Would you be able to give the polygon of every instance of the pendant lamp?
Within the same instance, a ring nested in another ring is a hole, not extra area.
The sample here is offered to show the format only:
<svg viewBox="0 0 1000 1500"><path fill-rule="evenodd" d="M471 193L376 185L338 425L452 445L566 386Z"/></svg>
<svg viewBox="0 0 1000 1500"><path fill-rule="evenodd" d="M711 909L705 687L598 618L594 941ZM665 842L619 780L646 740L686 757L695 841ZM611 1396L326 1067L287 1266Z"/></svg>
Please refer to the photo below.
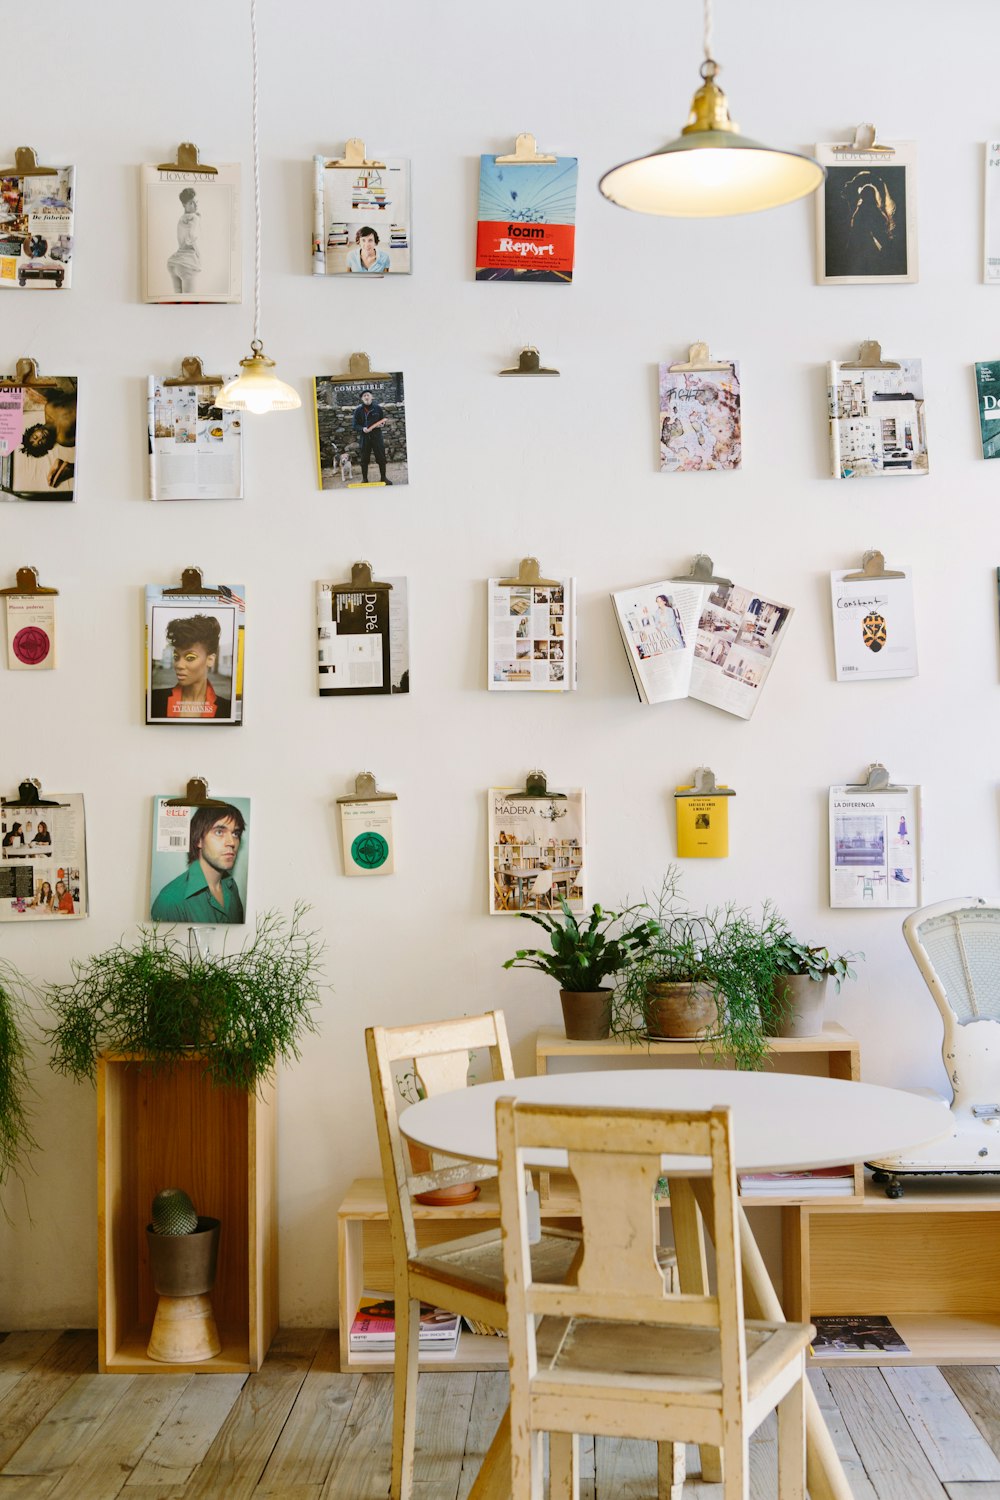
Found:
<svg viewBox="0 0 1000 1500"><path fill-rule="evenodd" d="M260 159L258 118L259 108L259 90L256 21L256 0L250 0L250 18L252 53L252 143L255 221L253 331L250 355L239 362L243 373L223 386L214 403L221 408L258 414L299 408L302 402L296 391L275 376L275 362L265 355L260 337L261 251Z"/></svg>
<svg viewBox="0 0 1000 1500"><path fill-rule="evenodd" d="M700 70L703 82L694 95L689 118L679 137L651 154L622 164L604 173L598 185L603 195L619 206L642 213L676 217L708 217L744 214L782 205L815 192L826 175L824 167L806 155L772 148L741 135L737 124L730 119L726 96L715 80L720 67L711 55L711 0L704 0L704 61Z"/></svg>

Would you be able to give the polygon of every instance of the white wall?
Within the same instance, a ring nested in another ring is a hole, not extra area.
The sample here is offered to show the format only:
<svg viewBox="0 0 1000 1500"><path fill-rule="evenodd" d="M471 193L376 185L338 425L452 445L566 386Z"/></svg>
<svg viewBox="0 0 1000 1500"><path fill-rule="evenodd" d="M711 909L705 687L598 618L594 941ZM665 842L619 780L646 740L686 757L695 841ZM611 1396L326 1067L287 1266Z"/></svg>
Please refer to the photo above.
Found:
<svg viewBox="0 0 1000 1500"><path fill-rule="evenodd" d="M735 118L756 138L807 148L873 116L883 136L919 141L919 285L815 287L811 204L730 221L663 221L622 213L596 193L600 171L677 133L697 79L702 25L696 0L534 5L527 21L444 0L384 0L376 7L261 0L265 346L306 399L310 374L341 372L352 349L406 375L412 483L387 495L334 497L317 492L310 410L249 421L247 502L153 506L145 499L144 378L197 351L210 367L229 366L249 344L250 307L147 307L139 304L137 162L162 160L183 136L211 160L249 162L249 44L245 0L221 0L198 15L120 1L47 0L44 42L25 8L4 18L5 55L19 75L1 157L27 138L45 159L78 164L78 250L71 292L5 297L0 307L0 367L32 354L44 372L79 374L82 465L76 506L6 505L0 513L0 573L33 562L60 592L61 664L54 674L0 674L0 784L8 795L26 773L88 800L92 916L84 923L0 931L0 951L43 980L67 977L69 962L132 932L147 908L150 797L203 772L215 790L254 798L250 913L308 898L327 937L331 992L301 1064L280 1079L281 1319L325 1323L335 1316L335 1208L348 1182L377 1164L362 1027L503 1006L521 1070L530 1066L532 1030L559 1017L555 985L499 966L524 935L518 921L485 916L485 788L543 766L552 782L587 788L591 895L611 905L656 884L674 849L670 789L704 761L737 788L729 860L684 869L692 901L773 899L807 940L866 951L863 973L834 1013L861 1037L867 1078L904 1085L940 1079L933 1009L901 939L900 914L828 910L826 903L826 788L878 759L926 788L926 899L997 889L996 470L980 461L971 363L998 355L1000 291L980 285L983 141L1000 127L988 90L967 86L974 60L1000 49L1000 9L981 0L946 14L935 0L910 0L904 33L890 7L867 6L861 26L818 5L718 3L715 40ZM648 709L637 702L606 598L609 590L685 568L695 552L798 608L756 718L749 725L692 701ZM0 1328L94 1322L96 1307L94 1094L55 1076L38 1059L38 1152L26 1196L8 1187L0 1229ZM141 695L142 585L175 581L187 563L247 584L250 624L244 729L216 734L144 727ZM572 287L475 285L471 270L479 151L506 150L521 129L580 161L577 278ZM341 149L348 134L414 161L414 275L375 283L309 277L311 153ZM869 338L924 361L932 473L881 487L829 479L823 366ZM320 702L313 685L313 580L342 575L359 557L412 580L413 691L408 699ZM580 691L544 699L486 694L484 579L530 552L580 580ZM879 686L834 682L827 574L874 546L916 569L921 676ZM699 338L743 363L746 465L740 473L673 476L658 473L655 366ZM398 793L399 874L369 883L342 877L332 801L366 767ZM531 341L562 379L498 381L496 371Z"/></svg>

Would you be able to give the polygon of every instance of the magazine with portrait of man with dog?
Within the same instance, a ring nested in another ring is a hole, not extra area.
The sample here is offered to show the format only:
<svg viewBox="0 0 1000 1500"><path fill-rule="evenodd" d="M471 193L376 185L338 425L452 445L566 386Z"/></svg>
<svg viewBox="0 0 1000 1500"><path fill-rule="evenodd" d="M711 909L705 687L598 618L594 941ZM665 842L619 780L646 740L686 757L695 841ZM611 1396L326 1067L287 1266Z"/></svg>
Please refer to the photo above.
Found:
<svg viewBox="0 0 1000 1500"><path fill-rule="evenodd" d="M0 498L33 501L73 501L75 496L77 398L77 378L68 376L39 377L36 373L21 383L17 379L0 381Z"/></svg>
<svg viewBox="0 0 1000 1500"><path fill-rule="evenodd" d="M314 377L315 416L320 488L326 490L391 487L408 484L408 469L404 382L402 372L371 375Z"/></svg>
<svg viewBox="0 0 1000 1500"><path fill-rule="evenodd" d="M150 918L155 921L226 925L246 922L250 803L248 797L214 798L195 804L165 794L154 797L150 893Z"/></svg>
<svg viewBox="0 0 1000 1500"><path fill-rule="evenodd" d="M222 585L191 592L148 584L146 591L146 724L241 724L243 715L243 674L245 619L245 589L243 585Z"/></svg>

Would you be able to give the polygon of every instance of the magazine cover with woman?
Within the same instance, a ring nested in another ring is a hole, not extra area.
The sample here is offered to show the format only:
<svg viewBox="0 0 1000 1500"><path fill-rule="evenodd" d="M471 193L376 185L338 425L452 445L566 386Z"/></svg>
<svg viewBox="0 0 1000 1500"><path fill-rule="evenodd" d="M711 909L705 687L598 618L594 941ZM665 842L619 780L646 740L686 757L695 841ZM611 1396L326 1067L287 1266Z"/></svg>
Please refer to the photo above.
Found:
<svg viewBox="0 0 1000 1500"><path fill-rule="evenodd" d="M237 303L241 301L240 165L221 164L214 173L164 169L148 164L141 167L141 207L143 234L143 300L152 303Z"/></svg>
<svg viewBox="0 0 1000 1500"><path fill-rule="evenodd" d="M243 715L243 678L245 611L245 588L241 585L218 585L216 589L188 593L155 585L146 586L146 724L241 724Z"/></svg>

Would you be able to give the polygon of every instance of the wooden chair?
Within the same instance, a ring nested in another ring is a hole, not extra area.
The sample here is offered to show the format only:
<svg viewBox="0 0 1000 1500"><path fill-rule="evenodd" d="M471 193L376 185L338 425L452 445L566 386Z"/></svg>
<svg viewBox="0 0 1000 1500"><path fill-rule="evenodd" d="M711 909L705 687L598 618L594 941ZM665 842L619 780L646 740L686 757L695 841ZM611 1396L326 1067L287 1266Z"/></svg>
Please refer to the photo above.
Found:
<svg viewBox="0 0 1000 1500"><path fill-rule="evenodd" d="M392 1246L395 1308L394 1396L391 1500L409 1500L412 1495L418 1365L419 1307L421 1299L501 1328L507 1327L500 1232L496 1229L420 1249L418 1245L411 1199L414 1194L464 1181L497 1176L497 1166L434 1155L430 1171L415 1173L398 1126L395 1064L409 1063L425 1096L468 1086L469 1051L488 1048L493 1078L513 1079L513 1067L503 1014L497 1010L484 1015L409 1027L367 1029L366 1039ZM539 1281L566 1279L579 1248L579 1235L546 1227L531 1249L532 1272ZM341 1317L352 1318L355 1309L342 1308Z"/></svg>
<svg viewBox="0 0 1000 1500"><path fill-rule="evenodd" d="M811 1325L744 1320L729 1108L687 1113L532 1105L501 1098L497 1104L497 1136L511 1368L512 1500L542 1500L542 1433L587 1433L719 1446L724 1453L724 1500L749 1500L749 1437L773 1408L778 1410L778 1500L805 1500L805 1349L813 1332ZM700 1158L695 1171L711 1161L711 1181L699 1195L713 1220L718 1289L716 1296L674 1294L657 1260L653 1195L663 1156ZM528 1254L523 1177L525 1158L542 1148L564 1148L581 1197L583 1252L574 1284L542 1285L533 1276ZM537 1318L566 1320L553 1351L536 1328Z"/></svg>
<svg viewBox="0 0 1000 1500"><path fill-rule="evenodd" d="M496 910L510 910L510 902L512 891L512 882L510 876L502 871L494 871L494 890Z"/></svg>

